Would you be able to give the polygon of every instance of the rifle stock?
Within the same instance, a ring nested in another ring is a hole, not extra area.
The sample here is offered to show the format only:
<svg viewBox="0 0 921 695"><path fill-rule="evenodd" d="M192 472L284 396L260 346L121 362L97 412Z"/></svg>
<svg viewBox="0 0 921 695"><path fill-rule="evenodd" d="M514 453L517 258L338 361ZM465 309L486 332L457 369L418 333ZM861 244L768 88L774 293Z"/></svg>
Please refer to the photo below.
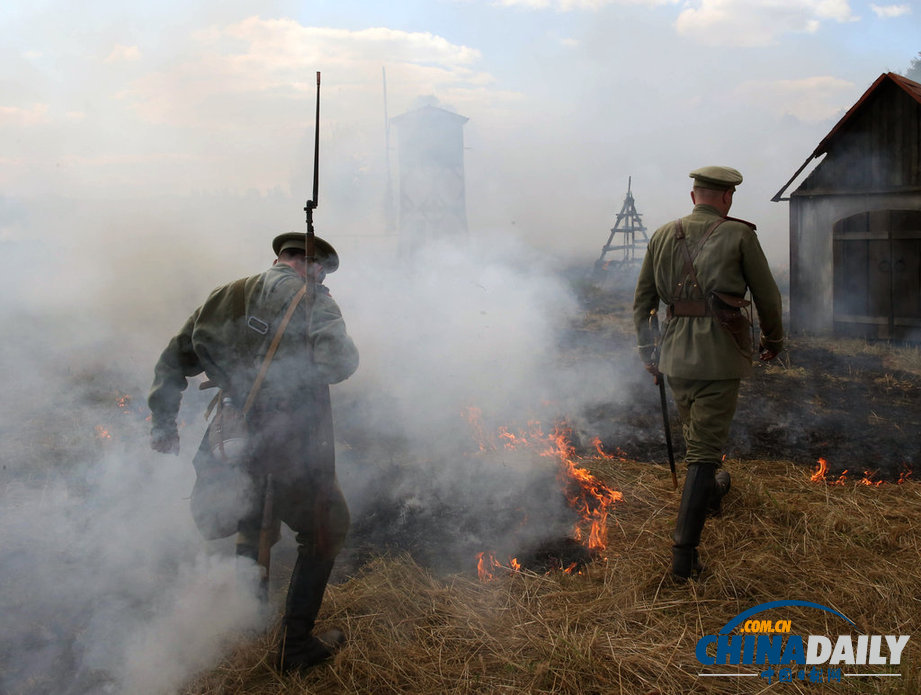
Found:
<svg viewBox="0 0 921 695"><path fill-rule="evenodd" d="M257 563L261 570L260 575L259 590L260 598L268 599L268 592L270 576L271 554L271 549L276 537L276 526L274 508L274 487L271 474L267 474L265 480L265 488L263 496L263 504L258 546Z"/></svg>

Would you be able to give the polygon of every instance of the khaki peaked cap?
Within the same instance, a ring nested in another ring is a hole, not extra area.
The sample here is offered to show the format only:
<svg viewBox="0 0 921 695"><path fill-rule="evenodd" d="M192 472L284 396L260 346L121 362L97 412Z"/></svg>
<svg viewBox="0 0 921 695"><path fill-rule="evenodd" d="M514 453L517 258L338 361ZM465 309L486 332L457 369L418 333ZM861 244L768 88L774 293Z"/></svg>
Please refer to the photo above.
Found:
<svg viewBox="0 0 921 695"><path fill-rule="evenodd" d="M334 272L339 266L339 256L332 245L318 236L314 236L316 259L328 273ZM289 232L278 235L272 242L272 248L277 257L283 251L289 249L306 250L306 233Z"/></svg>
<svg viewBox="0 0 921 695"><path fill-rule="evenodd" d="M694 181L694 185L703 188L718 190L734 190L743 180L742 174L735 169L729 167L717 166L707 166L692 171L689 175Z"/></svg>

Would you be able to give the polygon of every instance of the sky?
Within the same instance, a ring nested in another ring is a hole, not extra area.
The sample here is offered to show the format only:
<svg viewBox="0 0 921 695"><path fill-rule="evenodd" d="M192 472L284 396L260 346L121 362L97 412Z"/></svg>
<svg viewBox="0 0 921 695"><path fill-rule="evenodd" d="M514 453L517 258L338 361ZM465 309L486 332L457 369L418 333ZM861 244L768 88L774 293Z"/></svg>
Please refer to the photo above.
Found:
<svg viewBox="0 0 921 695"><path fill-rule="evenodd" d="M302 202L310 195L315 71L322 72L320 232L349 252L385 248L393 241L382 237L387 158L382 77L386 70L388 114L399 115L427 99L470 119L464 127L468 219L472 234L518 236L566 261L589 263L598 255L631 182L638 210L650 230L688 209L688 171L707 164L734 166L745 176L732 213L757 223L770 260L781 268L787 263L787 204L769 202L832 126L883 71L903 72L921 49L921 6L918 2L868 3L857 0L445 0L400 2L245 2L81 3L13 0L0 7L0 142L0 242L8 251L40 253L47 241L93 238L91 263L104 257L110 234L131 239L147 249L170 245L171 234L200 237L206 245L215 233L257 235L243 209L284 231L303 228ZM391 176L396 177L395 136L390 137ZM72 219L56 225L54 211Z"/></svg>

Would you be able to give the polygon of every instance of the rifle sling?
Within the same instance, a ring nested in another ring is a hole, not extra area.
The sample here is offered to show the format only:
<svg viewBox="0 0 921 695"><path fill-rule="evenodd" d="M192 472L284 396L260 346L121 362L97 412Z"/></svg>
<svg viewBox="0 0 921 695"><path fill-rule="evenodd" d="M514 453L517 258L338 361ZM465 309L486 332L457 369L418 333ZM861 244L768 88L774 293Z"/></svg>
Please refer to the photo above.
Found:
<svg viewBox="0 0 921 695"><path fill-rule="evenodd" d="M252 406L264 380L271 362L295 310L305 295L307 290L306 283L295 295L289 305L263 359L260 369L247 397L241 412L245 416ZM243 316L245 312L241 303L242 299L235 296L242 293L243 285L235 283L234 313L237 318ZM223 393L222 389L214 397L205 411L205 419L209 418L211 413L221 400ZM214 385L211 381L205 381L198 388L204 389Z"/></svg>
<svg viewBox="0 0 921 695"><path fill-rule="evenodd" d="M307 284L305 284L292 299L267 351L262 363L260 370L252 386L242 410L244 415L249 411L264 380L271 362L295 310L305 295L307 290Z"/></svg>

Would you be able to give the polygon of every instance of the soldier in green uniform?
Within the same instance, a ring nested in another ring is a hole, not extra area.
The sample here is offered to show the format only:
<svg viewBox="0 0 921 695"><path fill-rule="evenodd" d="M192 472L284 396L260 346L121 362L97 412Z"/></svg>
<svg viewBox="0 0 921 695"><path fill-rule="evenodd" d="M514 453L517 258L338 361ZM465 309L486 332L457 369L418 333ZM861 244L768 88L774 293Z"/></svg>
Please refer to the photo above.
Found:
<svg viewBox="0 0 921 695"><path fill-rule="evenodd" d="M747 289L751 292L761 326L760 360L772 360L783 348L781 296L755 232L755 224L728 217L736 186L742 182L742 174L728 167L709 166L691 172L693 210L689 215L661 226L651 237L635 290L634 317L640 355L656 382L665 375L676 402L686 443L687 472L673 538L672 573L683 580L701 571L697 550L708 511L717 511L720 499L729 489L729 473L718 471L738 398L740 379L752 372L750 325L745 315ZM666 305L667 319L657 345L656 315L660 302Z"/></svg>
<svg viewBox="0 0 921 695"><path fill-rule="evenodd" d="M209 384L221 388L221 397L242 410L252 390L255 395L246 416L249 434L245 464L237 469L220 460L210 443L214 420L193 461L197 476L191 504L194 519L203 535L210 539L237 534L237 554L255 559L262 520L262 494L266 480L272 480L274 514L297 534L298 554L288 588L278 665L284 670L310 666L329 657L345 636L336 629L315 637L313 629L333 563L344 541L349 523L348 509L336 478L329 385L347 379L358 367L358 351L348 334L339 308L322 282L326 274L336 270L340 259L331 245L315 237L316 263L307 263L304 233L286 233L274 238L272 248L278 258L268 270L215 289L166 347L158 361L148 401L152 416L151 445L157 452L179 454L179 438L176 420L187 379L204 373ZM309 317L302 298L308 273L313 278L313 300ZM266 370L264 358L276 334L282 336ZM278 329L289 306L295 307L282 333ZM262 371L263 379L257 389L252 389Z"/></svg>

